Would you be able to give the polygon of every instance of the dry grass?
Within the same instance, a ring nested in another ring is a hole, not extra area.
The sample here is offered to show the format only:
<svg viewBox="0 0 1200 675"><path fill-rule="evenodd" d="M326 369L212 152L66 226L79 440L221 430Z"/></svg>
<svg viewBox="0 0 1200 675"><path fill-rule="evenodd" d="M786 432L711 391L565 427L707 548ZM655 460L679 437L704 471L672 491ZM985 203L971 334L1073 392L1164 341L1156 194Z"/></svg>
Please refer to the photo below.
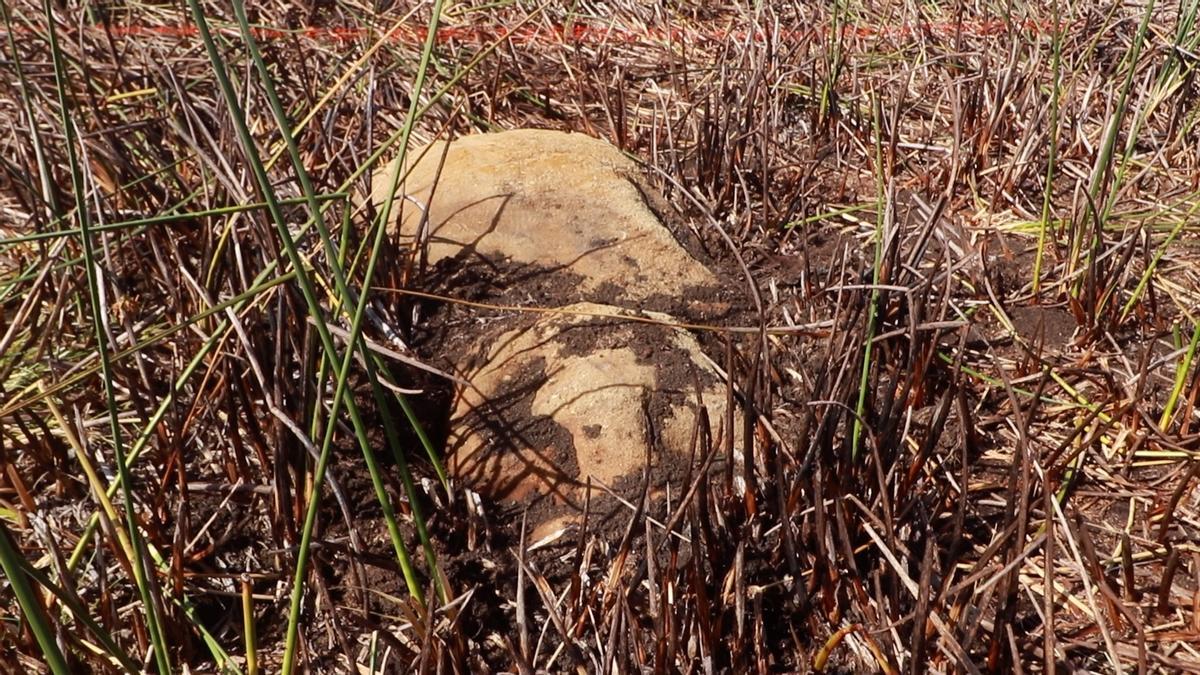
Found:
<svg viewBox="0 0 1200 675"><path fill-rule="evenodd" d="M577 548L527 551L516 523L454 489L447 494L416 442L406 442L447 587L441 603L427 565L419 568L428 606L407 595L348 421L337 432L304 598L300 662L317 671L390 670L785 671L1200 671L1200 573L1196 478L1200 277L1194 222L1200 206L1196 4L1045 2L1006 11L1004 3L762 3L768 5L459 3L448 6L411 146L438 136L528 126L572 129L609 140L635 156L734 270L742 259L753 283L744 296L764 327L828 323L821 335L738 335L724 360L756 445L746 453L706 444L694 460L721 468L658 512L638 508L619 542L585 531ZM106 653L144 662L159 618L173 668L250 670L279 668L295 559L311 484L333 382L297 282L186 8L125 3L53 9L77 140L70 158L42 5L9 2L0 114L0 504L4 533L19 547L58 646L76 669L121 669ZM405 123L429 5L261 4L250 21L274 28L258 34L335 241L348 245L350 286L363 283L362 222L347 197L372 156ZM297 233L310 216L233 15L222 3L205 6L259 149L290 226ZM44 658L6 567L0 661L16 672L45 670ZM71 169L77 169L93 235L114 397L105 397ZM125 504L100 497L113 477L117 431L129 452L140 543L122 536ZM326 307L336 299L333 262L311 232L298 240ZM386 336L379 326L408 312L393 294L377 293L367 334L399 350L409 335ZM395 469L385 478L407 546L417 547L412 504ZM351 379L371 424L381 416L365 373ZM134 567L148 554L150 607L135 583ZM416 371L393 365L398 385L421 387ZM244 602L258 635L245 638Z"/></svg>

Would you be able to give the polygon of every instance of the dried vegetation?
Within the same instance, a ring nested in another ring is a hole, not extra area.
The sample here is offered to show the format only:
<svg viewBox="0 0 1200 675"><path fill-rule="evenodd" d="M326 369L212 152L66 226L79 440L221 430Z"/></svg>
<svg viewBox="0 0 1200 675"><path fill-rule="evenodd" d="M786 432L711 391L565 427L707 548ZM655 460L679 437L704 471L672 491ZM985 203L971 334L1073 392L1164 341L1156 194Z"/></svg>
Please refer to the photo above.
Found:
<svg viewBox="0 0 1200 675"><path fill-rule="evenodd" d="M443 8L424 87L414 90L431 4L259 3L249 9L266 70L257 68L232 8L206 2L213 52L186 5L4 2L0 98L0 558L5 559L0 660L14 670L139 668L277 670L284 660L319 671L807 671L1178 671L1200 669L1200 556L1197 513L1198 276L1195 221L1200 202L1196 2L914 3L452 3ZM721 361L746 418L711 421L694 457L696 479L667 502L632 504L621 523L588 523L569 546L525 542L519 518L443 484L412 421L433 427L426 395L387 389L426 390L429 378L390 354L433 361L410 297L383 288L420 288L420 279L381 265L363 311L354 311L371 259L397 260L351 197L379 157L390 157L413 109L411 148L435 137L528 126L571 129L609 140L637 158L724 264L743 276L745 307L765 331L731 335ZM754 447L728 447L731 425L745 425ZM361 328L371 346L346 359L345 344ZM293 135L303 173L285 150ZM318 210L329 242L309 225ZM284 135L270 92L289 121Z"/></svg>

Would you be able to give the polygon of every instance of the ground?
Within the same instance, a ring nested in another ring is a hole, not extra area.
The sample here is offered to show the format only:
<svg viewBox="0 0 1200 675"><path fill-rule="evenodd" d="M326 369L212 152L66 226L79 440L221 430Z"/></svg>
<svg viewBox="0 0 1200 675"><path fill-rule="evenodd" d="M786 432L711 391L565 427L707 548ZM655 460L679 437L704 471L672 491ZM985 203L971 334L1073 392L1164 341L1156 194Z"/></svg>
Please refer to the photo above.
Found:
<svg viewBox="0 0 1200 675"><path fill-rule="evenodd" d="M1198 3L759 3L459 3L435 4L269 3L250 7L245 31L232 4L46 3L4 3L0 96L0 565L0 663L21 672L140 670L276 671L286 662L311 671L1012 672L1200 672L1196 484L1197 211L1200 207L1195 73ZM381 162L437 138L529 127L565 129L607 141L635 159L688 247L722 277L734 333L693 332L730 381L753 452L739 454L703 435L676 488L608 511L598 506L571 536L539 543L523 535L521 511L442 481L439 444L447 433L446 391L423 369L466 345L465 329L516 320L505 307L553 292L533 279L498 291L471 269L415 279L395 241L377 240L360 198ZM345 341L359 329L376 349L345 361Z"/></svg>

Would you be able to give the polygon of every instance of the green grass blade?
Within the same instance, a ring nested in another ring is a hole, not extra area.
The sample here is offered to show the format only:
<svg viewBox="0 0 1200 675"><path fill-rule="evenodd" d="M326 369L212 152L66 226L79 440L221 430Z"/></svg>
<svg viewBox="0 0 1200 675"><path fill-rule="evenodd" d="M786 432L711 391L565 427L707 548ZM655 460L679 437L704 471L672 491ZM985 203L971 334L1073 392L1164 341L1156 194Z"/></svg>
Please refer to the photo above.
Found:
<svg viewBox="0 0 1200 675"><path fill-rule="evenodd" d="M878 97L873 97L873 130L875 139L876 201L876 221L873 239L874 245L874 260L872 270L872 287L869 295L863 357L852 433L851 456L855 461L859 456L862 436L864 430L863 422L867 404L874 338L876 333L877 309L880 294L878 288L881 282L885 221L888 202L883 154L883 130L881 105Z"/></svg>
<svg viewBox="0 0 1200 675"><path fill-rule="evenodd" d="M1192 363L1195 357L1197 347L1200 343L1200 322L1195 327L1183 359L1177 365L1174 383L1159 421L1159 430L1165 432L1168 428L1183 391L1187 383Z"/></svg>
<svg viewBox="0 0 1200 675"><path fill-rule="evenodd" d="M13 590L24 616L42 651L47 665L54 675L69 675L71 671L65 656L60 649L53 630L38 596L26 579L24 560L11 541L6 527L0 524L0 565Z"/></svg>
<svg viewBox="0 0 1200 675"><path fill-rule="evenodd" d="M152 572L146 563L134 505L132 481L126 462L123 435L119 419L112 366L110 362L106 329L105 311L100 300L100 280L97 274L97 263L93 249L90 218L88 211L81 170L75 148L76 134L68 100L66 76L62 53L57 43L54 15L49 0L44 0L43 7L48 23L48 34L68 160L70 167L86 275L99 355L103 384L108 410L114 457L128 532L134 558L131 562L158 670L162 674L172 672L161 617L150 585L153 581Z"/></svg>

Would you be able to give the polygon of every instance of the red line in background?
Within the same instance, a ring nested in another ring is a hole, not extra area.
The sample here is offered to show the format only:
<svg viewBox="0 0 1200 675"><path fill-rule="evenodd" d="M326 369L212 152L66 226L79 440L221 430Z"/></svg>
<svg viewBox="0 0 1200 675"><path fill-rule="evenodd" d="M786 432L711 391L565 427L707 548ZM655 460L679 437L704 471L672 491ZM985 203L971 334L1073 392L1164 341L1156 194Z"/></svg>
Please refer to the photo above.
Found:
<svg viewBox="0 0 1200 675"><path fill-rule="evenodd" d="M449 26L438 29L437 38L440 42L461 42L485 44L503 36L515 43L558 42L568 41L600 44L615 41L693 41L698 38L715 41L751 39L762 42L770 35L780 42L828 36L828 27L803 30L782 30L774 33L732 30L723 32L649 28L638 30L580 23L575 23L568 30L561 26L547 27L520 27L510 31L501 25ZM874 38L902 38L927 35L942 37L983 37L1022 32L1038 35L1051 33L1054 26L1052 21L1026 21L1010 23L998 19L966 22L927 22L880 26L850 25L842 28L843 37ZM277 40L297 38L339 43L378 38L384 32L363 27L313 27L296 29L257 27L251 29L257 40ZM155 37L190 38L199 36L198 28L191 23L156 26L140 24L94 25L84 28L89 32L125 38L146 36ZM400 26L389 39L394 42L419 43L425 41L425 26ZM30 27L16 29L17 34L30 34L34 32ZM7 30L0 28L0 34L7 34Z"/></svg>

